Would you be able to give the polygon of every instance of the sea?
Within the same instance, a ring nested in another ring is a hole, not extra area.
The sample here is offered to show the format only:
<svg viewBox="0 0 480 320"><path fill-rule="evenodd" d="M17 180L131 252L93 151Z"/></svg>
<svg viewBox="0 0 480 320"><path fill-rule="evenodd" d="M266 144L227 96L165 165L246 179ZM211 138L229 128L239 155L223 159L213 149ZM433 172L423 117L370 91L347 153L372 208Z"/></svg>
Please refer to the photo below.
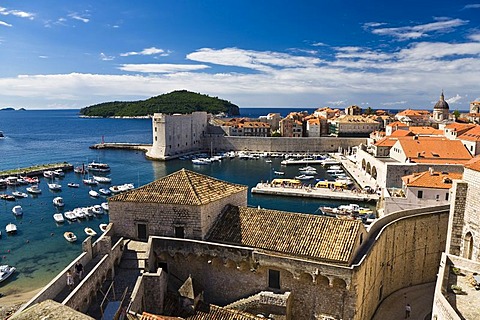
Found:
<svg viewBox="0 0 480 320"><path fill-rule="evenodd" d="M150 119L80 118L78 110L18 110L14 111L0 111L0 130L6 136L0 142L0 171L44 164L65 162L77 166L95 161L110 164L112 185L131 183L138 187L184 168L230 182L246 185L251 188L261 181L273 180L273 170L286 171L285 177L292 177L298 174L298 167L280 167L280 159L275 159L270 163L260 160L229 159L203 166L194 165L188 160L155 161L147 160L143 152L128 150L98 150L89 148L93 143L112 142L152 144L152 124ZM0 229L2 233L0 240L0 264L14 265L18 270L11 278L0 284L0 293L7 294L26 292L46 285L77 256L81 253L81 243L87 237L83 229L88 226L100 233L99 224L109 222L108 213L94 219L57 225L53 219L53 214L60 210L54 207L52 201L54 197L60 196L64 198L65 206L60 212L104 202L105 198L96 199L89 196L90 187L82 184L82 176L71 171L56 182L63 186L60 192L49 191L45 177L40 179L41 194L18 200L14 202L0 200ZM259 195L248 194L248 206L288 211L303 214L318 214L318 208L325 205L334 206L346 203L325 200ZM273 112L279 112L284 115L291 111L311 111L315 109L244 108L240 110L242 116L255 118ZM65 231L73 231L79 237L77 242L69 243L62 237ZM17 235L6 235L5 226L11 222L18 226ZM11 209L16 205L21 205L24 213L22 218L15 217ZM69 182L80 183L79 189L67 188ZM324 178L326 174L320 166L318 178ZM18 186L16 190L25 192L26 186ZM14 189L10 187L0 193L11 193Z"/></svg>

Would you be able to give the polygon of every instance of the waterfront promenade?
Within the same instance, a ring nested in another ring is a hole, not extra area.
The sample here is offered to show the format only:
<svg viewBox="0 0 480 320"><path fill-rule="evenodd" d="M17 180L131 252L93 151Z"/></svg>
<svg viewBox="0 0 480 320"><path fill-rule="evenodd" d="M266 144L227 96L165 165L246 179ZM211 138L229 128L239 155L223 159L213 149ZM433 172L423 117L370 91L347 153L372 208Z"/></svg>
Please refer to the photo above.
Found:
<svg viewBox="0 0 480 320"><path fill-rule="evenodd" d="M378 201L379 197L377 194L370 194L363 192L357 192L350 190L332 190L328 188L318 188L306 186L297 187L285 186L273 186L268 183L259 183L254 187L252 188L251 192L257 194L263 194L283 196L301 197L338 200L344 200L362 202Z"/></svg>

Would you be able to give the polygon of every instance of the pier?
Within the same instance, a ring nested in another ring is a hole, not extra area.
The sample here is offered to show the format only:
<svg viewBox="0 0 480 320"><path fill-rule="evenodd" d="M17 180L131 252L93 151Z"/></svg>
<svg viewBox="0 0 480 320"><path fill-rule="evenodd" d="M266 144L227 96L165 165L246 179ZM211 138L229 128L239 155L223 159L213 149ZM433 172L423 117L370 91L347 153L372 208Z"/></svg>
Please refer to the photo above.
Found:
<svg viewBox="0 0 480 320"><path fill-rule="evenodd" d="M42 175L44 171L51 170L55 170L60 169L64 171L69 171L73 170L73 165L66 162L62 162L64 163L43 164L31 166L30 167L14 169L10 170L0 171L0 179L7 178L5 177L12 176L22 175L31 176L37 176Z"/></svg>
<svg viewBox="0 0 480 320"><path fill-rule="evenodd" d="M351 190L334 191L327 188L302 187L272 186L267 183L259 183L254 187L252 188L251 192L255 194L261 194L283 196L314 198L337 200L344 200L362 202L376 202L379 198L378 194L371 194L360 192L355 192Z"/></svg>
<svg viewBox="0 0 480 320"><path fill-rule="evenodd" d="M137 150L141 151L146 152L150 150L152 146L151 144L144 144L124 143L98 143L100 144L96 144L89 147L91 149L116 149L133 150Z"/></svg>

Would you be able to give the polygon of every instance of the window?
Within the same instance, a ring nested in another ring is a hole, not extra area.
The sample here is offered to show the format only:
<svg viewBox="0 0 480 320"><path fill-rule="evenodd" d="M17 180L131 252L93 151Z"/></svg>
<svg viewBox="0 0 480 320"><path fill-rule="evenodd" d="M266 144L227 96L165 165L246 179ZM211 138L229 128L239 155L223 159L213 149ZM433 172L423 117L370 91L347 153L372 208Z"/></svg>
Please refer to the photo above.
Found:
<svg viewBox="0 0 480 320"><path fill-rule="evenodd" d="M280 289L280 271L276 270L269 269L268 272L268 286L269 288Z"/></svg>
<svg viewBox="0 0 480 320"><path fill-rule="evenodd" d="M449 193L448 191L445 195L445 200L448 201L449 199Z"/></svg>
<svg viewBox="0 0 480 320"><path fill-rule="evenodd" d="M138 223L137 226L137 234L138 238L142 240L146 240L147 238L147 228L146 224L142 223Z"/></svg>
<svg viewBox="0 0 480 320"><path fill-rule="evenodd" d="M417 194L417 197L420 198L418 199L423 198L423 191L421 190L419 190Z"/></svg>

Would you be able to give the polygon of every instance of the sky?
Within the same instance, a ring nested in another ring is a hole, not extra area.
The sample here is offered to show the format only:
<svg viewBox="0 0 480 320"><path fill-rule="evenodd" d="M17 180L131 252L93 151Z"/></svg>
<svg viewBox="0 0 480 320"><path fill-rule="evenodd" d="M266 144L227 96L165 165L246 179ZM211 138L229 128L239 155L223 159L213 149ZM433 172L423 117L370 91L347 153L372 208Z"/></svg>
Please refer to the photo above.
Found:
<svg viewBox="0 0 480 320"><path fill-rule="evenodd" d="M41 0L0 0L0 108L8 107L32 109L77 109L102 102L140 100L177 90L187 90L225 99L241 107L283 107L302 108L362 106L378 109L432 109L443 90L450 109L467 110L471 101L480 100L480 1L444 0L389 1L369 0L275 0L177 0L173 1L159 0L85 0L79 1Z"/></svg>

